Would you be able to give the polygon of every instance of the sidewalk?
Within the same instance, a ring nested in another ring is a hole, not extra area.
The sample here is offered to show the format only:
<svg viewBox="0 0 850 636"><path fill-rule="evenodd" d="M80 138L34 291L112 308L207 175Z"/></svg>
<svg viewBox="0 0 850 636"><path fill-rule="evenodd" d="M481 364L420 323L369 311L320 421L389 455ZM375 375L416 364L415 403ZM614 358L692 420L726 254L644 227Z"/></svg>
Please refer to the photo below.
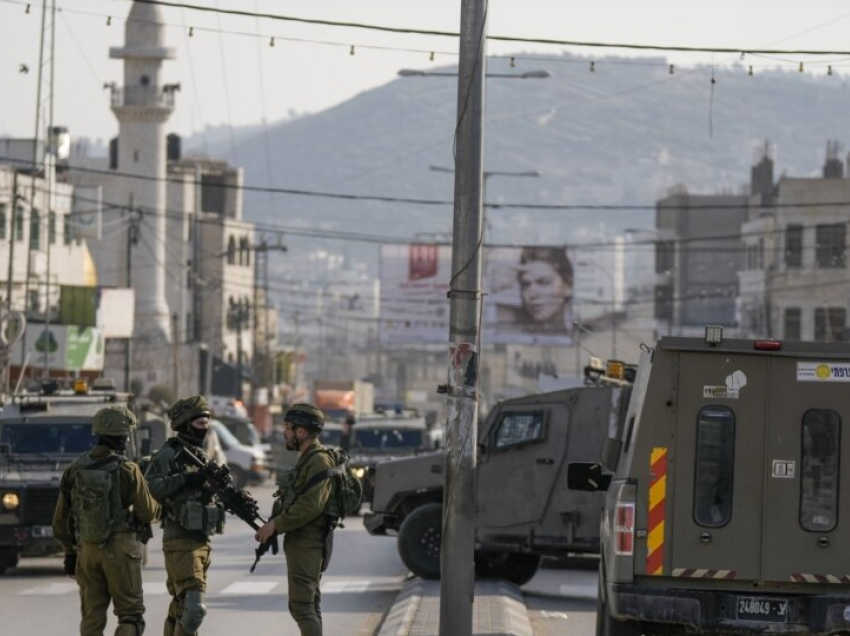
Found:
<svg viewBox="0 0 850 636"><path fill-rule="evenodd" d="M472 634L485 634L489 636L534 636L520 589L515 585L502 580L475 580ZM385 619L377 636L438 636L440 616L440 581L425 580L415 577L406 582Z"/></svg>

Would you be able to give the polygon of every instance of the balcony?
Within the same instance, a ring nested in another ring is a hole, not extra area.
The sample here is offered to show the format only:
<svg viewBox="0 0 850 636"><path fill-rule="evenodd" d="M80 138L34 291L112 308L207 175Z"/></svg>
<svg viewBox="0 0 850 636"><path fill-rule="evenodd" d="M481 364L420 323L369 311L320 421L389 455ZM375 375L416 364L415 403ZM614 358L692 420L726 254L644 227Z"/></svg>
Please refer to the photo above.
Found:
<svg viewBox="0 0 850 636"><path fill-rule="evenodd" d="M144 87L140 86L128 87L117 87L113 86L111 92L111 108L133 107L156 108L172 110L174 107L175 100L173 91L165 91L152 87Z"/></svg>

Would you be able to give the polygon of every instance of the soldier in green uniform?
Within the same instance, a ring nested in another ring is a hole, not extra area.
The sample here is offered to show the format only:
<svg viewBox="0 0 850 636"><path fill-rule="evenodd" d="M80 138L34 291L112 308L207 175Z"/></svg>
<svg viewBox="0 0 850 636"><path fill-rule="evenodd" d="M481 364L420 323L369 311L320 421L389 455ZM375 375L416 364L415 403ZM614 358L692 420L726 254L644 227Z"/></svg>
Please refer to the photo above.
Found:
<svg viewBox="0 0 850 636"><path fill-rule="evenodd" d="M209 427L210 407L201 395L178 400L168 411L171 428L177 432L153 457L145 475L148 480L152 494L163 506L163 547L167 576L167 588L172 597L164 627L164 636L189 636L197 634L206 613L205 596L207 572L210 565L211 535L222 533L225 519L224 508L204 486L205 478L183 455L189 453L204 461L208 461L201 449Z"/></svg>
<svg viewBox="0 0 850 636"><path fill-rule="evenodd" d="M299 461L281 486L282 494L281 502L272 519L257 531L255 538L262 542L276 533L284 533L284 552L287 560L289 611L300 628L301 636L322 636L320 580L330 558L333 534L329 530L330 520L326 513L329 498L333 488L331 480L322 480L298 496L300 489L316 475L334 466L333 461L317 438L324 425L324 415L321 410L310 404L300 403L291 406L285 414L284 431L288 449L299 451Z"/></svg>
<svg viewBox="0 0 850 636"><path fill-rule="evenodd" d="M118 620L115 636L141 636L145 628L141 566L144 542L150 535L150 523L158 517L160 508L152 497L139 467L124 456L131 429L137 425L133 412L123 405L110 405L98 411L94 416L92 432L100 438L95 446L72 463L63 473L59 497L52 524L55 538L63 544L65 552L64 569L66 574L76 579L80 591L82 619L80 625L80 636L102 636L107 622L107 610L111 601Z"/></svg>

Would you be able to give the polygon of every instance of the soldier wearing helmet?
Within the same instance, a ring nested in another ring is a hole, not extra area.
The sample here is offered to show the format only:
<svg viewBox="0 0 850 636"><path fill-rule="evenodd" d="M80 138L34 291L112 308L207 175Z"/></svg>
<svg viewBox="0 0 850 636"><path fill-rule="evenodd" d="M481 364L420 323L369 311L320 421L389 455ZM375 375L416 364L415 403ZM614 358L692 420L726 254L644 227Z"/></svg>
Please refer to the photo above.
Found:
<svg viewBox="0 0 850 636"><path fill-rule="evenodd" d="M299 459L294 469L287 474L279 492L271 520L258 530L255 537L261 543L276 533L284 534L284 548L287 564L289 611L298 625L302 636L322 636L320 580L322 573L328 565L332 550L332 531L329 518L325 513L332 490L331 480L320 481L302 491L303 487L315 476L334 466L333 461L317 439L324 426L324 413L312 404L298 402L289 408L284 417L284 434L288 449L299 451Z"/></svg>
<svg viewBox="0 0 850 636"><path fill-rule="evenodd" d="M107 620L107 610L111 601L118 620L115 636L141 636L145 627L141 567L144 541L148 538L149 524L158 517L161 509L151 495L140 468L124 456L131 431L137 424L133 411L122 405L110 405L98 411L93 418L92 432L98 439L92 449L75 460L63 473L58 501L53 520L53 536L62 543L65 551L64 570L68 576L75 578L80 590L82 620L80 624L80 636L102 636Z"/></svg>
<svg viewBox="0 0 850 636"><path fill-rule="evenodd" d="M211 535L223 533L225 516L224 507L204 485L205 478L184 454L191 454L206 463L208 459L202 449L209 427L211 410L204 396L197 395L178 400L167 411L172 429L176 432L153 457L145 474L153 495L163 506L163 548L167 575L166 586L172 597L164 627L164 636L189 636L197 633L207 611L205 600L207 571L210 565Z"/></svg>

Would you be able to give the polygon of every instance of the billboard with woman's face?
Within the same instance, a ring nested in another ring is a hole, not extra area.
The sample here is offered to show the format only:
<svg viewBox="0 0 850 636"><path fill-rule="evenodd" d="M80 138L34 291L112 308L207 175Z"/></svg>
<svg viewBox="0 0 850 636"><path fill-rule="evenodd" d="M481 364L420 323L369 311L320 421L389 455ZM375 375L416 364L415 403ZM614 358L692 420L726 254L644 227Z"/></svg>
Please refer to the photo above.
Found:
<svg viewBox="0 0 850 636"><path fill-rule="evenodd" d="M493 343L518 343L552 345L566 345L572 342L574 269L564 247L531 246L489 249L486 253L482 285L485 292L482 321L482 341ZM451 250L450 246L424 245L395 245L381 247L381 340L386 343L446 343L449 331L449 301L446 296L451 275Z"/></svg>

